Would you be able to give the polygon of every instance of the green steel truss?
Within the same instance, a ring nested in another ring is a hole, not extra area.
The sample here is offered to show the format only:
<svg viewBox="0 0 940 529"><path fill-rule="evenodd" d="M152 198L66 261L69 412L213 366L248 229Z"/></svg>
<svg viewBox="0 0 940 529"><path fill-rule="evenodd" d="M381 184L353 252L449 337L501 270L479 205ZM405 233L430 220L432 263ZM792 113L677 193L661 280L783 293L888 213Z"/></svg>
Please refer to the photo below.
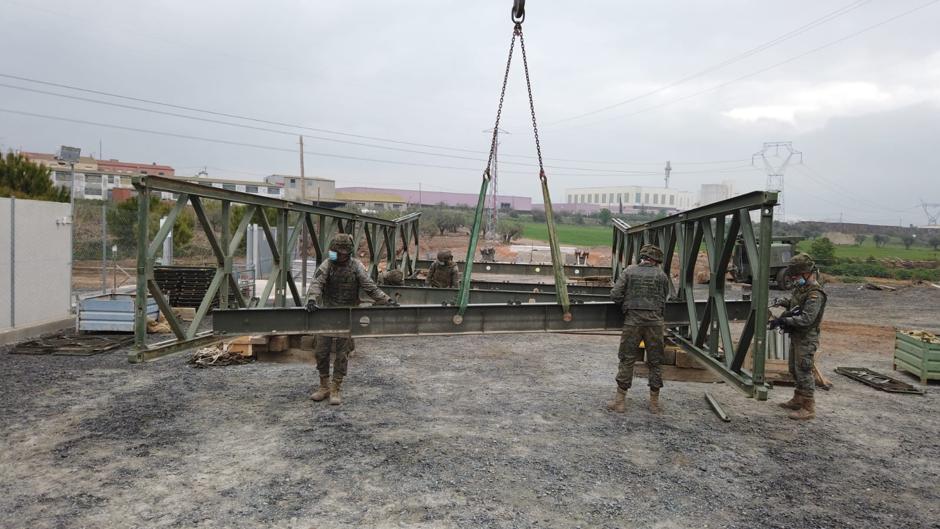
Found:
<svg viewBox="0 0 940 529"><path fill-rule="evenodd" d="M393 221L295 202L210 187L180 180L151 176L140 176L133 180L138 193L138 244L135 331L135 346L130 355L130 361L138 361L193 346L210 338L211 333L199 333L199 327L217 298L221 309L228 309L231 292L238 308L245 309L250 305L240 292L232 272L236 253L250 223L255 222L261 227L271 251L274 263L272 274L259 298L259 307L265 307L273 289L275 307L302 306L303 298L291 276L291 260L305 224L315 259L322 263L323 254L333 233L347 233L353 236L357 246L365 240L369 274L377 278L379 262L385 261L388 269L400 269L407 276L415 273L418 254L420 213L412 213ZM207 238L215 260L216 272L192 322L186 325L173 313L166 297L154 279L154 265L162 244L173 228L177 218L188 204L192 207L199 226ZM176 338L150 347L147 342L145 305L148 294L154 298ZM164 223L150 240L149 211L150 197L170 192L177 198ZM215 232L204 208L204 200L218 200L221 204L221 230ZM245 214L233 233L230 228L232 204L247 206ZM269 222L268 216L272 211L276 221L276 235Z"/></svg>
<svg viewBox="0 0 940 529"><path fill-rule="evenodd" d="M669 332L680 345L707 367L749 395L762 400L767 398L764 370L766 348L764 331L768 317L768 291L773 209L777 202L777 194L773 192L754 192L633 227L615 219L612 247L612 267L616 278L627 265L639 262L639 250L644 244L653 243L663 250L665 271L672 271L678 265L678 283L673 285L673 299L686 303L690 315L697 314L695 296L695 266L701 249L707 256L708 281L706 307L700 318L690 317L688 326L673 327ZM726 297L726 278L733 249L739 236L742 240L750 262L757 263L750 300L750 309L741 331L733 335ZM745 359L750 352L752 366L745 366ZM756 229L751 215L759 216Z"/></svg>

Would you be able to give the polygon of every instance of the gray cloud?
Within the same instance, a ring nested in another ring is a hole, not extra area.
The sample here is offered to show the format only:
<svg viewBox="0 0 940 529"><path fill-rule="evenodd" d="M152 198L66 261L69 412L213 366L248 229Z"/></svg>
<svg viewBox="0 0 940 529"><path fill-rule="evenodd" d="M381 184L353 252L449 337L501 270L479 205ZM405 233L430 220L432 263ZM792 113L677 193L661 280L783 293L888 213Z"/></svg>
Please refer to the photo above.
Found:
<svg viewBox="0 0 940 529"><path fill-rule="evenodd" d="M577 171L551 170L548 176L557 201L569 185L658 184L662 161L674 160L674 186L695 191L701 183L732 179L740 190L763 188L764 174L742 162L706 166L682 164L693 160L747 160L765 141L790 140L805 153L806 166L788 172L787 213L793 216L898 223L923 223L923 214L912 207L922 198L940 202L940 163L932 155L940 109L940 36L936 33L940 4L784 66L678 103L637 112L720 84L807 51L926 2L871 2L779 46L655 95L588 118L552 125L548 124L642 94L739 53L852 2L791 2L786 4L739 2L530 2L525 29L545 157L626 162L614 165L551 161L556 165L657 173L649 176L569 176ZM30 2L0 1L5 30L0 34L1 72L220 111L341 131L485 151L488 139L482 130L491 126L511 30L508 1L300 2ZM0 113L0 144L47 152L60 144L78 144L91 153L102 139L105 157L169 163L188 173L205 164L213 175L252 179L251 174L298 171L297 154L163 137ZM468 168L459 171L307 156L308 173L334 178L340 183L442 187L451 190L476 191L485 154L462 160L336 144L308 139L310 151ZM0 88L0 107L191 135L294 149L296 138L72 101ZM502 126L513 133L503 138L503 153L534 154L518 48ZM500 190L538 197L537 173L532 167L505 165Z"/></svg>

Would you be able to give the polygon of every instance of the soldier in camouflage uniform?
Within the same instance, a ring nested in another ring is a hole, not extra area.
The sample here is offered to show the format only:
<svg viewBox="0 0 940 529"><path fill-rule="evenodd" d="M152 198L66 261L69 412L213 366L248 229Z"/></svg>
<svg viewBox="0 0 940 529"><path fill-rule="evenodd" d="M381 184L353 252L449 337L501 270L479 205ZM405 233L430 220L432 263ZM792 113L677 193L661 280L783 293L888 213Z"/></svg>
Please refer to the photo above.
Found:
<svg viewBox="0 0 940 529"><path fill-rule="evenodd" d="M359 289L363 290L376 302L397 306L399 304L375 285L360 260L350 257L353 250L353 238L348 234L336 234L329 245L329 258L318 267L308 289L306 308L308 312L315 312L319 307L318 298L325 307L353 307L359 305ZM337 336L317 335L314 352L320 377L320 387L310 397L315 401L321 401L329 397L331 405L341 405L341 385L347 371L348 354L354 349L354 340L348 336ZM330 352L335 347L332 384L330 380Z"/></svg>
<svg viewBox="0 0 940 529"><path fill-rule="evenodd" d="M453 261L453 256L451 250L443 250L438 253L437 258L429 267L426 280L426 285L437 288L457 288L459 283L459 273L458 268Z"/></svg>
<svg viewBox="0 0 940 529"><path fill-rule="evenodd" d="M647 364L649 370L650 408L653 413L659 413L659 390L663 386L661 364L664 351L664 309L666 300L670 292L670 280L661 267L663 259L662 251L654 245L646 244L640 250L640 264L627 266L616 282L611 292L611 298L622 305L624 316L624 324L618 353L619 367L616 379L617 391L614 400L608 403L608 410L621 413L625 412L625 396L632 383L634 364L641 356L639 345L642 339L645 345Z"/></svg>
<svg viewBox="0 0 940 529"><path fill-rule="evenodd" d="M815 264L809 255L801 253L792 258L784 274L794 286L792 297L776 301L775 305L788 309L780 317L771 321L770 328L779 327L790 333L789 370L795 381L795 391L792 399L779 405L783 408L793 410L788 416L793 420L807 420L815 418L815 403L814 399L815 381L813 370L815 354L819 344L820 326L828 297L815 279Z"/></svg>

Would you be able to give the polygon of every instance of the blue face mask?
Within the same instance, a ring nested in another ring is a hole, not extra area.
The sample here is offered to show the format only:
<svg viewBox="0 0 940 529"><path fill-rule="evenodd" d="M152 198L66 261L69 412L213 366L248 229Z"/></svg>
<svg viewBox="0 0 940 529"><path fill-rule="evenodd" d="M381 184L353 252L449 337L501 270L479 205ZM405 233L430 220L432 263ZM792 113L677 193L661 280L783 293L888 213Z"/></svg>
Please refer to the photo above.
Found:
<svg viewBox="0 0 940 529"><path fill-rule="evenodd" d="M338 257L337 253L334 251L330 250L329 252L328 250L328 259L331 261L337 261Z"/></svg>
<svg viewBox="0 0 940 529"><path fill-rule="evenodd" d="M795 282L796 285L799 286L804 286L807 282L807 280L803 277L799 277Z"/></svg>

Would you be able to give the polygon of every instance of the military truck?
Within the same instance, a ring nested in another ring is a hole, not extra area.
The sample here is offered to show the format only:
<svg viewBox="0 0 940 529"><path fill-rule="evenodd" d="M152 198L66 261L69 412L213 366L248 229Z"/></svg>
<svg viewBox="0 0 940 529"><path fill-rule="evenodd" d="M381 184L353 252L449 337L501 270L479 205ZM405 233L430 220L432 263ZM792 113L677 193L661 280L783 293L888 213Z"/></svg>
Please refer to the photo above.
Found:
<svg viewBox="0 0 940 529"><path fill-rule="evenodd" d="M784 236L777 236L772 239L770 262L769 286L780 289L787 289L791 288L785 277L785 270L790 259L797 253L796 246L799 241L803 240L803 237ZM736 282L752 284L753 280L752 268L749 262L743 240L739 236L734 248L731 265L731 273Z"/></svg>

